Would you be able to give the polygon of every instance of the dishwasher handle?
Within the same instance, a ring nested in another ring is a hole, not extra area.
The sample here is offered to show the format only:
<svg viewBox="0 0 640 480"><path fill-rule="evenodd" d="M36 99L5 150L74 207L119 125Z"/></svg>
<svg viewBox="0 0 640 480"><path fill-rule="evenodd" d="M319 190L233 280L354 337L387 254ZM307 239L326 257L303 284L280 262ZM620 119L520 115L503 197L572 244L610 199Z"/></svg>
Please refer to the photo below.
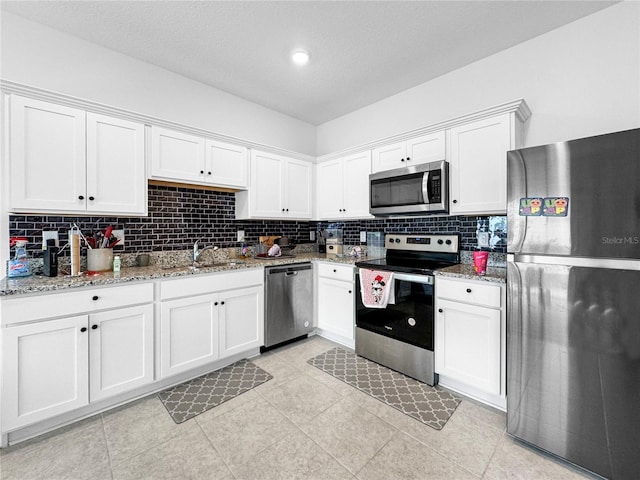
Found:
<svg viewBox="0 0 640 480"><path fill-rule="evenodd" d="M292 275L296 275L298 271L311 270L313 266L309 263L305 263L303 264L298 264L280 267L276 266L269 267L265 268L266 275L280 274L284 273L288 276Z"/></svg>
<svg viewBox="0 0 640 480"><path fill-rule="evenodd" d="M289 271L284 274L287 276L293 276L297 275L298 272L296 271Z"/></svg>

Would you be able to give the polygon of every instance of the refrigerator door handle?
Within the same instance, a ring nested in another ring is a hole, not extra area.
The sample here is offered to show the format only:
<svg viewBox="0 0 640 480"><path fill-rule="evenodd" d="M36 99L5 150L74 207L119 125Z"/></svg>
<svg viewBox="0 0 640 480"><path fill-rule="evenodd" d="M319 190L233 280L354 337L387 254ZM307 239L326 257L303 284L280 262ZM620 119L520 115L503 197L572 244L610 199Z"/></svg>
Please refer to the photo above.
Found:
<svg viewBox="0 0 640 480"><path fill-rule="evenodd" d="M507 214L509 219L508 224L508 238L507 251L511 253L517 253L521 252L525 238L527 226L527 217L519 215L520 198L527 197L526 178L527 180L525 161L520 151L511 151L507 153L508 173L508 197Z"/></svg>

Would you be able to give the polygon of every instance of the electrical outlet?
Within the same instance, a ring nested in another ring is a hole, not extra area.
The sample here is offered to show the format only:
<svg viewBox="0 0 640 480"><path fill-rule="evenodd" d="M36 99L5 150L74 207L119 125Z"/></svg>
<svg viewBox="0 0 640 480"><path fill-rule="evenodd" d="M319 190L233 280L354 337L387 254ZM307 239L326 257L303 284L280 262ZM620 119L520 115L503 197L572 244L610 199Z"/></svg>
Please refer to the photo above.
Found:
<svg viewBox="0 0 640 480"><path fill-rule="evenodd" d="M245 231L243 230L238 230L237 233L237 242L244 242L245 240Z"/></svg>
<svg viewBox="0 0 640 480"><path fill-rule="evenodd" d="M309 232L309 240L313 242L316 238L316 232L312 230L310 231Z"/></svg>
<svg viewBox="0 0 640 480"><path fill-rule="evenodd" d="M124 229L119 229L121 230L113 230L111 234L120 240L120 241L115 245L123 247L125 243L125 236Z"/></svg>
<svg viewBox="0 0 640 480"><path fill-rule="evenodd" d="M489 232L478 232L477 235L478 242L478 246L482 248L487 247L489 247L489 242L490 236Z"/></svg>
<svg viewBox="0 0 640 480"><path fill-rule="evenodd" d="M361 231L360 234L360 243L366 243L367 241L367 232L365 231Z"/></svg>
<svg viewBox="0 0 640 480"><path fill-rule="evenodd" d="M46 247L48 238L49 239L51 239L55 240L55 246L59 248L59 238L58 231L43 231L42 234L42 247L43 251Z"/></svg>

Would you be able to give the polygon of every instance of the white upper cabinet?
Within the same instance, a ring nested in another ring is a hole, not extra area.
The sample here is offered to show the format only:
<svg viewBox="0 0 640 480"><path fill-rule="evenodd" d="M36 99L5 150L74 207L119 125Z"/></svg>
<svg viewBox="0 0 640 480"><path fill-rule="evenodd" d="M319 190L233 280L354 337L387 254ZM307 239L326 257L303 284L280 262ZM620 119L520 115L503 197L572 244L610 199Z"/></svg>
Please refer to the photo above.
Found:
<svg viewBox="0 0 640 480"><path fill-rule="evenodd" d="M372 151L372 173L376 172L426 163L434 161L444 160L446 151L445 142L445 131L441 131L409 139L409 140L394 143L377 148Z"/></svg>
<svg viewBox="0 0 640 480"><path fill-rule="evenodd" d="M360 153L322 163L317 166L316 197L316 218L329 220L336 219L371 218L369 211L369 175L371 171L371 151Z"/></svg>
<svg viewBox="0 0 640 480"><path fill-rule="evenodd" d="M146 190L147 186L145 168L144 125L87 112L87 191L88 195L87 212L136 213L146 214L147 207Z"/></svg>
<svg viewBox="0 0 640 480"><path fill-rule="evenodd" d="M144 128L141 124L86 112L76 109L13 95L11 99L10 174L10 210L18 212L124 214L146 215L146 181L144 169Z"/></svg>
<svg viewBox="0 0 640 480"><path fill-rule="evenodd" d="M506 152L519 146L516 141L518 132L516 130L520 124L513 113L508 113L480 120L452 128L449 132L450 153L448 157L450 164L450 215L470 214L506 214Z"/></svg>
<svg viewBox="0 0 640 480"><path fill-rule="evenodd" d="M151 160L150 177L154 179L235 188L247 188L248 155L246 147L226 143L154 126L151 130Z"/></svg>
<svg viewBox="0 0 640 480"><path fill-rule="evenodd" d="M313 175L312 164L307 162L275 154L251 150L251 161L250 186L248 190L236 193L236 218L243 218L310 219L312 214L312 185Z"/></svg>

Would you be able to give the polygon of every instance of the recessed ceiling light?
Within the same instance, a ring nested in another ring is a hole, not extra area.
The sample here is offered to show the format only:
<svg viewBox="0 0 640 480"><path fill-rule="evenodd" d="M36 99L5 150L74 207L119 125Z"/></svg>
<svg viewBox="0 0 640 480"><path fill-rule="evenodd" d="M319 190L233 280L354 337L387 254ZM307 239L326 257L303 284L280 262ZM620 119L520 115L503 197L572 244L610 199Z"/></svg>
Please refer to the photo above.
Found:
<svg viewBox="0 0 640 480"><path fill-rule="evenodd" d="M293 52L291 57L293 62L298 65L304 65L308 63L310 58L310 57L309 53L305 50L299 49Z"/></svg>

